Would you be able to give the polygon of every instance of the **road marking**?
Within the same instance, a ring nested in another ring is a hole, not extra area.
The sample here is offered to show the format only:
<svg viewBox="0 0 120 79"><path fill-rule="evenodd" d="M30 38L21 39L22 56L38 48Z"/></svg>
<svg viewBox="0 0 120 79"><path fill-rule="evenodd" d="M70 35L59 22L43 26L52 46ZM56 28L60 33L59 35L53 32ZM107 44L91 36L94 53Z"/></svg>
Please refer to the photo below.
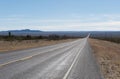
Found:
<svg viewBox="0 0 120 79"><path fill-rule="evenodd" d="M40 52L39 54L36 54L16 60L13 60L6 63L0 64L0 67L2 67L12 63L19 62L19 61L24 61L24 60L27 60L40 54L41 54ZM58 47L56 49L51 49L51 50L49 50L49 51L52 51L58 49ZM61 46L59 48L65 47L64 46ZM44 52L42 52L43 54ZM66 46L66 45L65 45ZM47 51L48 52L48 51Z"/></svg>
<svg viewBox="0 0 120 79"><path fill-rule="evenodd" d="M10 61L6 63L0 64L0 68L9 64L21 61L27 60L40 54L42 54L40 53L38 54L36 54L26 57L16 60ZM52 49L46 52L48 52L53 51L54 50L62 48L68 45L64 45L59 47L58 47L54 49ZM43 53L45 52L41 52Z"/></svg>
<svg viewBox="0 0 120 79"><path fill-rule="evenodd" d="M21 61L27 60L33 57L39 55L37 54L35 55L34 55L23 58L16 60L11 61L6 63L0 64L0 67L2 67L9 64Z"/></svg>
<svg viewBox="0 0 120 79"><path fill-rule="evenodd" d="M86 40L84 44L84 45L80 50L74 60L67 72L64 76L63 79L67 79L67 78L70 73L70 72L72 69L79 56L80 54L80 53L84 47L86 43ZM87 38L86 37L86 39L87 39Z"/></svg>

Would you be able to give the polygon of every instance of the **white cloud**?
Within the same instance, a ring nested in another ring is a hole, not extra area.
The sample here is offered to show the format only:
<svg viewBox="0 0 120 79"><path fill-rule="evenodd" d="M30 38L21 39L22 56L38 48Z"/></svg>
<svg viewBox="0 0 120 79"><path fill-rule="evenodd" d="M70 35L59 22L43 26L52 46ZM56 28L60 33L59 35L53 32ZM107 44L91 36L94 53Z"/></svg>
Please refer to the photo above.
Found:
<svg viewBox="0 0 120 79"><path fill-rule="evenodd" d="M120 21L115 21L113 22L99 22L95 23L97 22L93 23L95 22L91 23L72 23L60 25L51 25L39 26L27 26L30 28L31 27L31 29L38 29L46 31L53 31L53 30L57 31L61 30L62 31L82 31L80 30L84 31L88 31L86 30L90 31L94 31L92 30L98 31L96 30L101 31L103 30L104 32L105 30L110 31L116 31L120 30Z"/></svg>
<svg viewBox="0 0 120 79"><path fill-rule="evenodd" d="M82 16L80 17L79 15L79 18L69 19L46 19L42 20L40 19L24 18L17 18L16 16L12 18L8 18L0 19L0 30L4 30L7 29L5 30L14 29L36 29L48 31L76 31L87 30L85 31L90 30L90 31L95 30L95 31L98 30L112 30L110 31L115 30L113 31L117 30L115 31L119 30L120 32L120 15L106 15L108 14L100 15L96 15L92 14L88 16Z"/></svg>

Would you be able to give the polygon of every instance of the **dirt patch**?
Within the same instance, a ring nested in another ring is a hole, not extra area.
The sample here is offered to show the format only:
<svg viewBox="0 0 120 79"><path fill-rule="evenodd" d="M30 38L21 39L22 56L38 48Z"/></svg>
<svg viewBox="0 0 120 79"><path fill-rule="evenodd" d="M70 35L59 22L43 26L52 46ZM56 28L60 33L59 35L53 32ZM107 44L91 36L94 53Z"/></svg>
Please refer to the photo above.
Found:
<svg viewBox="0 0 120 79"><path fill-rule="evenodd" d="M7 51L19 50L24 49L36 47L38 47L50 45L56 44L60 43L67 42L75 40L76 39L68 39L64 40L31 40L17 41L11 41L13 42L7 41L0 41L0 51L1 53Z"/></svg>
<svg viewBox="0 0 120 79"><path fill-rule="evenodd" d="M105 79L120 79L120 44L118 44L111 42L101 40L93 39L89 39L89 41L94 51L94 53L97 59L100 64L101 71L103 72L103 75Z"/></svg>

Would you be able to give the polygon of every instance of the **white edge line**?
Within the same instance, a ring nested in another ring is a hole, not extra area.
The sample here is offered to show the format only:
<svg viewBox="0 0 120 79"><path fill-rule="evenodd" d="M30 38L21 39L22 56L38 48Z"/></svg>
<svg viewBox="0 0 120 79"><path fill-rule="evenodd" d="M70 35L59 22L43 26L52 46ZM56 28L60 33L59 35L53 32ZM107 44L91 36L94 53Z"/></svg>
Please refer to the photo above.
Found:
<svg viewBox="0 0 120 79"><path fill-rule="evenodd" d="M76 62L76 59L77 61L79 54L80 56L80 53L85 46L85 42L84 45L80 50L77 55L70 67L67 72L64 76L63 79L67 79L68 75L69 75L71 70L72 70L73 67ZM89 37L88 35L87 38Z"/></svg>

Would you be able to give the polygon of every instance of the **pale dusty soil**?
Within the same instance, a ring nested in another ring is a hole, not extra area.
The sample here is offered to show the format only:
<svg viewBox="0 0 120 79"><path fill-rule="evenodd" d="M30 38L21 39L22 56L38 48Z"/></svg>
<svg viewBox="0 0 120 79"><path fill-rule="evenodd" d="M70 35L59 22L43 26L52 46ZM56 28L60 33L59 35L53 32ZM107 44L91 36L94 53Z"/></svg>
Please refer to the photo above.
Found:
<svg viewBox="0 0 120 79"><path fill-rule="evenodd" d="M0 51L1 53L7 51L19 50L24 49L36 47L46 46L55 44L60 43L71 41L76 40L74 39L68 39L66 40L50 40L52 41L46 40L31 40L17 41L10 42L8 41L0 41Z"/></svg>
<svg viewBox="0 0 120 79"><path fill-rule="evenodd" d="M118 44L111 42L100 40L95 39L91 39L89 40L92 47L95 55L100 65L101 71L102 72L105 79L120 79L120 44Z"/></svg>

